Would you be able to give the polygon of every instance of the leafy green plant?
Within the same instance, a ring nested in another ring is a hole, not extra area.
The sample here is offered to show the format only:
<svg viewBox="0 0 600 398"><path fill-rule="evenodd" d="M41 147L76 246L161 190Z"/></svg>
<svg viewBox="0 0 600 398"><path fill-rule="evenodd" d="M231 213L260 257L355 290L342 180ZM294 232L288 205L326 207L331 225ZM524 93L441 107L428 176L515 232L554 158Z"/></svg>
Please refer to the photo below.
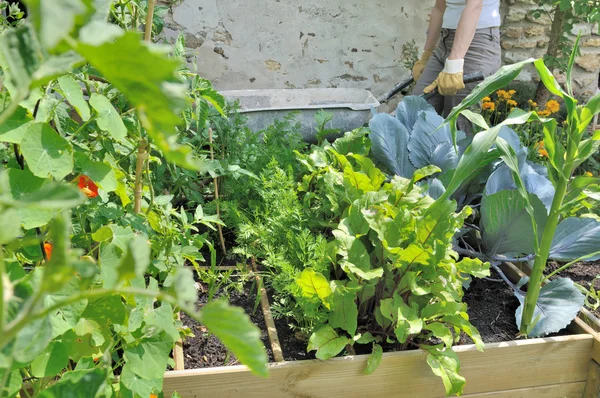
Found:
<svg viewBox="0 0 600 398"><path fill-rule="evenodd" d="M579 165L597 151L600 140L598 133L589 134L586 128L599 111L600 98L594 97L585 105L578 105L572 94L571 81L572 70L577 49L577 44L571 56L568 70L566 89L561 88L542 60L527 60L520 63L502 68L498 73L482 82L448 117L452 127L461 112L485 130L476 135L470 147L465 152L446 191L439 200L449 197L463 179L479 170L482 164L490 161L489 149L496 151L510 171L516 188L515 193L528 218L529 241L533 244L528 254L533 254L533 265L526 296L516 313L522 335L534 336L548 333L570 321L577 313L576 306L581 307L583 297L570 281L556 280L542 288L543 274L548 257L567 261L579 258L592 259L598 245L597 221L590 218L565 218L565 209L570 204L564 201L569 192L596 183L596 179L584 180L572 176ZM500 86L503 86L515 77L525 64L534 63L542 81L549 91L564 100L568 113L567 120L563 130L568 138L565 146L560 142L557 132L556 120L540 118L535 112L514 111L501 125L490 128L480 119L464 110ZM514 149L504 140L498 138L500 130L504 125L525 123L538 120L544 124L544 142L548 154L547 173L555 191L547 213L531 198L520 172L519 159ZM542 299L553 295L572 299L571 311L548 313L546 306L554 303ZM558 313L560 321L555 322ZM522 247L518 252L524 252Z"/></svg>
<svg viewBox="0 0 600 398"><path fill-rule="evenodd" d="M459 374L458 358L451 348L461 331L471 336L481 350L483 346L479 334L469 322L465 304L461 302L463 285L468 275L488 276L488 266L477 259L464 258L458 262L458 255L452 249L452 239L472 210L468 207L457 213L455 200L434 201L415 183L441 170L436 165L415 170L410 180L396 175L386 184L386 177L368 158L368 146L362 146L365 130L348 133L340 142L315 148L312 153L301 158L309 170L300 189L306 208L332 209L328 221L333 224L334 250L329 256L333 268L327 272L309 267L304 269L296 281L305 296L317 303L327 316L325 324L313 332L309 340L308 350L316 350L316 358L325 359L333 357L345 349L352 354L354 345L366 344L373 347L366 373L372 373L380 362L384 344L395 344L399 348L418 347L429 353L427 361L435 374L441 377L448 394L460 394L466 381Z"/></svg>
<svg viewBox="0 0 600 398"><path fill-rule="evenodd" d="M241 361L263 376L266 372L266 355L257 329L241 309L232 308L222 301L207 304L199 312L194 306L197 295L190 271L182 266L184 262L203 261L199 251L211 242L201 232L221 222L198 207L173 209L169 196L154 196L150 166L145 169L146 189L142 189L144 159L136 161L134 153L151 141L155 162L207 173L213 166L201 152L195 152L183 137L185 121L191 119L197 132L205 128L204 110L210 102L218 113L221 109L211 85L181 68L179 61L140 41L138 32L126 31L106 22L112 1L96 5L70 0L58 15L48 2L30 0L28 19L17 27L6 29L0 37L0 65L2 72L0 135L4 165L0 173L0 217L4 230L0 237L0 326L0 388L3 396L17 396L25 378L34 395L65 395L65 391L86 395L143 396L159 392L174 342L187 332L173 315L181 309L219 336ZM145 197L143 212L132 211L131 197L135 193ZM196 101L192 110L185 104Z"/></svg>

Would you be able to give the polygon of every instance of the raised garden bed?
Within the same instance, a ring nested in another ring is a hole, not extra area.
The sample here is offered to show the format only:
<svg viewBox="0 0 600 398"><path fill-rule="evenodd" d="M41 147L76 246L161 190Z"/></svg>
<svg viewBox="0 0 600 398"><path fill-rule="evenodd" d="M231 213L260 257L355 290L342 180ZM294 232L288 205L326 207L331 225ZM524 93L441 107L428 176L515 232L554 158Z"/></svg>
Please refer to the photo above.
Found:
<svg viewBox="0 0 600 398"><path fill-rule="evenodd" d="M176 391L183 397L247 397L258 396L281 397L360 397L373 395L384 396L437 397L445 396L444 388L439 378L432 373L426 362L426 354L420 350L385 353L378 369L371 375L364 375L368 355L344 356L325 361L317 360L297 360L272 362L269 366L269 377L265 379L255 376L244 366L240 365L170 371L165 374L163 391L166 397ZM594 329L600 330L600 322L585 309L562 335L544 338L496 342L510 337L513 332L503 334L502 327L486 332L479 326L486 344L484 352L480 352L471 344L460 345L453 348L461 360L461 373L467 381L463 396L472 397L596 397L600 391L600 337ZM503 270L515 281L523 275L519 268L508 263ZM489 286L475 287L472 299L477 301L479 292L501 289L489 282ZM509 308L492 310L505 313L515 311L509 304ZM480 323L494 323L485 318ZM282 349L286 357L286 344ZM261 313L256 319L263 318Z"/></svg>

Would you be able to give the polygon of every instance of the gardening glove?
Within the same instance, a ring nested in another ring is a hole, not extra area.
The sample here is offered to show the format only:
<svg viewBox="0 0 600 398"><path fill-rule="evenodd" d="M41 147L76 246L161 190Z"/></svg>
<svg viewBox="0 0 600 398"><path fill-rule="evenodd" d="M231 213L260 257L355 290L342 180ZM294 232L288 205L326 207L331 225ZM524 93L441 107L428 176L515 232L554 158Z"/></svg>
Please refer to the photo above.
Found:
<svg viewBox="0 0 600 398"><path fill-rule="evenodd" d="M453 96L459 91L465 88L463 80L463 71L464 59L458 59L456 60L446 60L445 67L433 83L424 89L425 94L432 92L433 90L437 88L439 94L445 96Z"/></svg>
<svg viewBox="0 0 600 398"><path fill-rule="evenodd" d="M414 65L412 70L412 74L414 81L418 81L428 61L434 52L430 50L425 50L422 55L420 59Z"/></svg>

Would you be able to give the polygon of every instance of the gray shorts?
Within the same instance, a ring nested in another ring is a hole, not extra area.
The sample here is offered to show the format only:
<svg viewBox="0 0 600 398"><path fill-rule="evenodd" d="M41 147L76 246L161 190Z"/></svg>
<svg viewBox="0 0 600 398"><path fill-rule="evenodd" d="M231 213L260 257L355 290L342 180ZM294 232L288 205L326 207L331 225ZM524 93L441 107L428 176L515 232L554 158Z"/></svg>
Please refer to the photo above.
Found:
<svg viewBox="0 0 600 398"><path fill-rule="evenodd" d="M481 71L485 77L492 75L500 69L501 63L500 28L477 29L464 60L464 75ZM443 69L447 58L450 54L455 36L455 30L442 29L439 43L428 62L421 76L413 89L413 95L421 95L424 89L434 81ZM465 88L453 96L446 96L436 95L428 101L441 116L447 117L453 107L459 104L472 90L479 82L467 84Z"/></svg>

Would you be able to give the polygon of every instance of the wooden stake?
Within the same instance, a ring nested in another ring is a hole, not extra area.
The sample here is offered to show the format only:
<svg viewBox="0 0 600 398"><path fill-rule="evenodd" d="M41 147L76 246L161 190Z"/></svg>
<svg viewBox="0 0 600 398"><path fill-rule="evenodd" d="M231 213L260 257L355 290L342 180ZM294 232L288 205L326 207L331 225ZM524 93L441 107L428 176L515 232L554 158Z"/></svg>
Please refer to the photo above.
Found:
<svg viewBox="0 0 600 398"><path fill-rule="evenodd" d="M153 19L154 11L156 0L148 0L148 9L146 21L144 40L150 43L152 34Z"/></svg>
<svg viewBox="0 0 600 398"><path fill-rule="evenodd" d="M257 271L256 263L254 258L251 258L251 264L252 268L256 275L255 277L259 288L261 297L260 302L271 346L274 358L276 362L284 362L284 359L276 328L273 319L267 295L260 276Z"/></svg>
<svg viewBox="0 0 600 398"><path fill-rule="evenodd" d="M217 217L220 218L219 194L218 185L218 178L216 177L213 179L214 183L215 196L216 204L216 209ZM220 241L221 247L224 255L228 254L227 253L224 238L221 225L217 225ZM210 148L210 152L211 160L214 160L214 153L212 145L213 143L213 135L212 128L208 128L208 133Z"/></svg>
<svg viewBox="0 0 600 398"><path fill-rule="evenodd" d="M143 189L143 183L142 176L144 169L144 164L149 156L147 151L148 143L145 139L141 139L139 143L137 155L136 168L136 176L134 192L134 213L137 214L141 211L141 201Z"/></svg>
<svg viewBox="0 0 600 398"><path fill-rule="evenodd" d="M180 338L176 343L175 347L173 351L173 358L175 363L174 370L183 370L185 369L184 362L184 357L182 344L182 340ZM181 319L180 315L180 311L176 313L177 320Z"/></svg>

